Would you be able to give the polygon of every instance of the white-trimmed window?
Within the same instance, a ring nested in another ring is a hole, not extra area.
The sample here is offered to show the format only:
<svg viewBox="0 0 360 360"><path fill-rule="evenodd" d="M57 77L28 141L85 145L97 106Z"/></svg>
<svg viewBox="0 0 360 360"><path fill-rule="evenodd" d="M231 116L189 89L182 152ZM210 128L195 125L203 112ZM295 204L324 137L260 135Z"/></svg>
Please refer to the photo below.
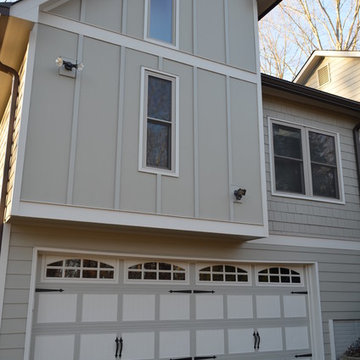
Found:
<svg viewBox="0 0 360 360"><path fill-rule="evenodd" d="M45 257L45 263L43 277L44 280L61 281L71 281L75 280L90 281L101 281L105 280L112 281L116 280L116 274L117 262L113 260L92 258L93 257L66 257L66 258L51 256Z"/></svg>
<svg viewBox="0 0 360 360"><path fill-rule="evenodd" d="M271 164L272 172L272 188L273 194L287 196L310 198L314 200L343 202L342 178L341 174L339 140L337 134L308 127L270 119L269 124L270 142L272 158Z"/></svg>
<svg viewBox="0 0 360 360"><path fill-rule="evenodd" d="M188 283L188 266L184 264L168 262L169 261L160 261L134 262L126 261L126 275L125 282L142 282L144 283L149 282L170 283Z"/></svg>
<svg viewBox="0 0 360 360"><path fill-rule="evenodd" d="M142 100L143 105L140 118L140 138L139 161L139 170L149 172L162 174L172 176L178 176L178 77L173 75L142 68Z"/></svg>
<svg viewBox="0 0 360 360"><path fill-rule="evenodd" d="M281 286L285 285L298 286L303 286L304 284L303 276L303 272L302 268L290 268L285 265L283 266L272 266L264 268L262 267L257 267L257 285L266 285Z"/></svg>
<svg viewBox="0 0 360 360"><path fill-rule="evenodd" d="M145 5L145 24L144 28L145 32L144 37L148 40L154 42L158 42L169 46L176 47L178 46L178 0L146 0Z"/></svg>
<svg viewBox="0 0 360 360"><path fill-rule="evenodd" d="M244 284L246 285L250 283L250 267L242 265L224 264L215 264L213 265L199 265L197 268L197 282L203 284L207 284L209 283L221 285L233 285Z"/></svg>

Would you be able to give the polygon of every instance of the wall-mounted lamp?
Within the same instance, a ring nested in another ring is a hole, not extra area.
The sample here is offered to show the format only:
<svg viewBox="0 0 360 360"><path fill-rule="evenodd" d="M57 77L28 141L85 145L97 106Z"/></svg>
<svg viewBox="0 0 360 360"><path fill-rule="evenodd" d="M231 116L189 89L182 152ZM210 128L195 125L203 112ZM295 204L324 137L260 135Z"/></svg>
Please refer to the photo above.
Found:
<svg viewBox="0 0 360 360"><path fill-rule="evenodd" d="M244 197L246 193L246 189L242 189L241 188L234 190L234 194L237 201L238 199L238 201L242 199L243 195Z"/></svg>
<svg viewBox="0 0 360 360"><path fill-rule="evenodd" d="M57 57L55 61L56 64L59 69L59 74L65 76L75 78L76 76L76 71L81 71L85 68L83 63L76 63L71 60L62 58L63 57Z"/></svg>

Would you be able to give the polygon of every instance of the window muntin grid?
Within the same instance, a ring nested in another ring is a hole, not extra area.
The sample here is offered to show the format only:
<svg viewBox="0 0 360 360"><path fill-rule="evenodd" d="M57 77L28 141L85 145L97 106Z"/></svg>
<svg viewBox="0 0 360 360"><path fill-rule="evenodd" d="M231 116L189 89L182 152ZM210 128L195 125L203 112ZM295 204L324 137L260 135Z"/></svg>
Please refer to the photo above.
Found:
<svg viewBox="0 0 360 360"><path fill-rule="evenodd" d="M249 271L241 267L233 265L227 264L218 264L214 265L210 265L203 267L198 270L197 279L200 283L226 283L230 284L243 283L249 283Z"/></svg>
<svg viewBox="0 0 360 360"><path fill-rule="evenodd" d="M46 262L44 278L54 280L91 280L104 281L108 280L113 281L115 278L115 266L108 263L102 260L88 258L88 257L81 258L75 257L70 258L58 259L54 261L50 259Z"/></svg>
<svg viewBox="0 0 360 360"><path fill-rule="evenodd" d="M187 272L185 267L179 265L166 262L156 261L148 261L150 262L140 263L135 264L127 266L127 281L154 281L165 282L163 281L179 282L179 283L187 281Z"/></svg>
<svg viewBox="0 0 360 360"><path fill-rule="evenodd" d="M275 266L267 268L257 271L257 280L259 285L264 285L268 284L273 285L303 285L303 277L301 271L281 266Z"/></svg>

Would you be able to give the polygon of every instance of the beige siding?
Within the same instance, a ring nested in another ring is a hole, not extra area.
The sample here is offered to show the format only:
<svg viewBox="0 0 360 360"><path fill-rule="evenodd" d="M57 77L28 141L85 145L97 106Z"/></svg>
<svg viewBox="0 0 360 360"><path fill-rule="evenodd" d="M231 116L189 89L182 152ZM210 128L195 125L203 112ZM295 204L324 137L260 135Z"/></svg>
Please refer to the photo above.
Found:
<svg viewBox="0 0 360 360"><path fill-rule="evenodd" d="M282 99L264 96L264 113L265 135L266 165L268 194L269 224L270 232L274 234L317 237L359 241L360 237L360 200L356 169L355 153L352 130L356 123L355 119L324 109L317 109L313 106L309 112L308 107ZM267 116L282 120L314 127L326 131L331 131L339 134L345 197L345 204L338 204L290 198L276 196L271 194L270 160Z"/></svg>
<svg viewBox="0 0 360 360"><path fill-rule="evenodd" d="M255 0L231 0L227 1L211 0L179 0L179 50L237 67L250 72L256 73L256 39L255 35L256 21L254 11ZM87 0L72 0L50 10L51 13L74 20L83 22L104 29L125 34L140 39L144 39L144 33L145 0L109 0L105 1Z"/></svg>
<svg viewBox="0 0 360 360"><path fill-rule="evenodd" d="M305 85L319 89L323 91L354 100L356 101L360 101L360 58L334 57L325 57L322 61L316 68L314 72L305 83ZM330 75L330 82L320 87L318 83L317 70L325 65L329 65Z"/></svg>
<svg viewBox="0 0 360 360"><path fill-rule="evenodd" d="M262 192L260 174L257 85L218 73L196 68L175 61L86 37L78 41L77 35L40 25L39 30L30 110L21 196L22 200L147 213L220 220L246 224L263 225ZM179 100L178 128L179 132L179 176L172 177L139 171L139 137L140 111L146 104L142 103L141 72L143 67L172 74L178 77ZM54 60L59 54L75 60L78 50L86 67L75 79L58 75ZM244 187L249 194L242 203L234 203L234 189ZM245 158L248 153L252 153L253 159L250 163Z"/></svg>
<svg viewBox="0 0 360 360"><path fill-rule="evenodd" d="M8 273L5 289L5 301L3 315L3 325L0 335L0 359L20 360L23 356L24 340L33 248L34 246L51 248L78 249L113 253L134 254L150 256L176 256L185 259L189 257L203 259L211 258L233 261L255 261L264 262L275 261L302 262L306 263L317 262L319 267L320 291L326 356L326 360L330 360L329 336L327 323L329 319L351 319L360 317L360 253L352 251L324 249L320 248L297 248L234 242L223 237L219 238L213 238L176 234L166 234L138 232L124 232L100 231L95 228L87 230L45 227L29 227L13 226L12 231L9 256Z"/></svg>

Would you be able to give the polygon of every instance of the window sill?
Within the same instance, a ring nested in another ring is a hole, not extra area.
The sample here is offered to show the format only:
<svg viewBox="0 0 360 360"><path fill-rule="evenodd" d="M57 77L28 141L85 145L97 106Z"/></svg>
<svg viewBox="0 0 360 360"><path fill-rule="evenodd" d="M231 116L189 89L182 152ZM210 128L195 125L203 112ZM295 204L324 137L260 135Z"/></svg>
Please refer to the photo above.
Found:
<svg viewBox="0 0 360 360"><path fill-rule="evenodd" d="M282 193L271 191L271 195L275 197L280 197L296 199L303 200L319 202L336 204L345 205L345 200L340 199L336 199L311 196L297 194L287 193Z"/></svg>
<svg viewBox="0 0 360 360"><path fill-rule="evenodd" d="M172 177L179 177L179 175L178 171L174 171L163 169L153 168L147 167L149 168L139 168L138 171L140 172L152 174L156 175L160 175Z"/></svg>

